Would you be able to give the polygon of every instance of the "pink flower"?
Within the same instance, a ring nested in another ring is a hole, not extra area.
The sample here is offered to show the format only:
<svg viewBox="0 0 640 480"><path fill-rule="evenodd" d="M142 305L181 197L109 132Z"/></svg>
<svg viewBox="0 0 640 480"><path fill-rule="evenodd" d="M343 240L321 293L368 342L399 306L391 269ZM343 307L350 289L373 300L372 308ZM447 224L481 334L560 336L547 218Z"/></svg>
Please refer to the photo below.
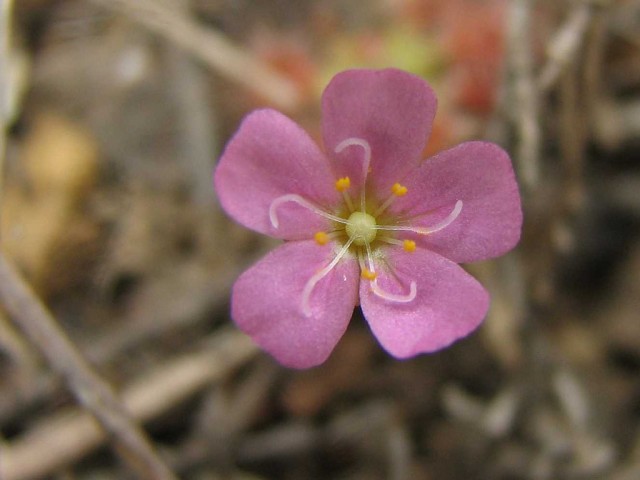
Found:
<svg viewBox="0 0 640 480"><path fill-rule="evenodd" d="M436 111L436 99L430 87L419 77L397 70L349 70L334 76L322 97L322 124L325 149L324 153L296 123L278 112L267 109L250 113L227 145L215 173L215 186L224 210L245 227L287 241L241 275L233 287L231 313L238 326L281 363L294 368L308 368L324 362L342 336L358 303L377 340L393 357L404 358L441 349L472 332L486 315L490 299L484 288L457 264L500 256L515 246L520 237L522 216L519 193L508 153L488 142L466 142L423 161L421 157Z"/></svg>

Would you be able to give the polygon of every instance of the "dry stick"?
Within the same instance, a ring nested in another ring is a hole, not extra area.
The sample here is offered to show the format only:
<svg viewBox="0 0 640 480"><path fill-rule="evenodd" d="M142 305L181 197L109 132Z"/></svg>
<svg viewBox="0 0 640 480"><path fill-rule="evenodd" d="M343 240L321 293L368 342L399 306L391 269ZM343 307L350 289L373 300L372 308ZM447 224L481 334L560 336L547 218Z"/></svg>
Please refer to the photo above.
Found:
<svg viewBox="0 0 640 480"><path fill-rule="evenodd" d="M585 41L584 79L585 89L585 100L588 117L590 122L589 127L596 128L596 137L598 128L594 127L598 117L598 108L605 94L602 76L605 57L605 51L607 27L605 14L602 10L594 13Z"/></svg>
<svg viewBox="0 0 640 480"><path fill-rule="evenodd" d="M182 49L176 47L172 44L168 44L169 70L172 77L172 96L177 108L177 122L179 126L177 133L179 155L184 163L186 172L191 185L190 191L192 201L202 205L211 205L214 193L210 180L211 160L217 156L219 152L217 137L216 111L211 108L211 103L208 97L213 93L208 84L208 72ZM173 7L179 15L184 15L191 19L189 4L184 0L179 0Z"/></svg>
<svg viewBox="0 0 640 480"><path fill-rule="evenodd" d="M224 36L214 30L203 27L184 14L177 13L176 9L156 0L91 0L95 3L107 8L121 12L150 30L166 38L207 64L223 75L247 87L282 109L292 110L300 103L300 93L292 82L271 70L259 60L231 42Z"/></svg>
<svg viewBox="0 0 640 480"><path fill-rule="evenodd" d="M11 90L9 72L11 72L9 62L11 57L10 48L10 30L12 14L12 0L7 0L0 3L0 172L3 171L6 146L6 134L9 117L10 92ZM0 175L0 194L3 192L2 175Z"/></svg>
<svg viewBox="0 0 640 480"><path fill-rule="evenodd" d="M184 301L164 302L161 308L153 308L135 312L120 319L130 327L126 331L109 329L105 331L99 331L82 345L83 351L92 364L98 366L106 364L126 351L134 349L143 342L153 341L160 336L179 329L191 328L195 324L201 323L212 305L219 305L228 299L230 282L240 273L236 268L226 269L224 273L203 268L194 280L189 276L180 283L181 287L174 291L176 298L190 296L190 306L185 308ZM41 371L38 375L26 384L21 384L17 391L6 390L11 384L0 390L0 428L3 423L55 395L61 388L56 376L47 371ZM144 295L142 301L155 293L151 291Z"/></svg>
<svg viewBox="0 0 640 480"><path fill-rule="evenodd" d="M563 214L570 216L575 215L583 206L585 200L586 190L584 183L584 155L587 141L586 130L586 113L581 96L583 78L582 71L575 61L563 71L560 81L560 103L559 108L560 112L560 150L562 155L563 177ZM568 221L566 217L561 221Z"/></svg>
<svg viewBox="0 0 640 480"><path fill-rule="evenodd" d="M565 24L561 26L559 30L550 42L546 52L549 59L542 71L538 80L539 87L543 90L548 90L555 85L565 67L574 59L578 49L583 42L592 17L592 7L588 2L584 2L575 9Z"/></svg>
<svg viewBox="0 0 640 480"><path fill-rule="evenodd" d="M510 66L513 72L516 123L519 137L516 159L519 165L524 185L529 193L534 191L537 186L540 173L539 157L540 153L540 138L538 93L533 73L531 26L532 11L531 0L514 0L510 8L508 36L510 48Z"/></svg>
<svg viewBox="0 0 640 480"><path fill-rule="evenodd" d="M0 311L0 351L5 351L8 356L15 364L18 367L29 373L34 373L39 362L37 356L31 347L8 319L4 313ZM0 422L2 418L2 410L0 407Z"/></svg>
<svg viewBox="0 0 640 480"><path fill-rule="evenodd" d="M90 412L100 424L128 454L125 458L141 478L164 480L172 480L176 478L151 446L142 430L135 424L113 391L92 368L64 333L30 288L6 260L4 255L0 254L0 300L14 321L43 356L54 371L61 375L78 401ZM3 480L10 475L6 472L0 472ZM32 463L39 453L27 461ZM9 460L8 466L3 464L3 468L12 468Z"/></svg>
<svg viewBox="0 0 640 480"><path fill-rule="evenodd" d="M16 54L12 41L13 0L5 0L0 2L0 197L4 196L4 168L7 149L7 132L10 124L16 115L18 102L21 92L25 86L25 81L22 69L23 65ZM5 350L13 361L18 365L27 369L31 369L38 363L33 352L23 339L14 329L4 314L0 312L0 350Z"/></svg>
<svg viewBox="0 0 640 480"><path fill-rule="evenodd" d="M163 364L138 379L123 389L121 398L128 411L140 422L148 421L173 408L182 401L220 379L255 355L257 348L246 336L235 330L228 330L214 334L199 347L190 352ZM7 445L0 453L0 464L5 468L0 473L0 480L30 480L50 473L81 458L98 447L106 440L106 436L87 413L76 408L66 410L40 422L19 438Z"/></svg>
<svg viewBox="0 0 640 480"><path fill-rule="evenodd" d="M140 421L147 421L174 407L178 403L226 374L253 356L258 350L245 336L234 330L215 334L203 347L159 367L123 390L122 397L123 402L132 415ZM100 445L106 437L86 413L74 409L56 415L42 422L4 449L4 459L0 463L4 465L2 480L26 480L46 474L78 459Z"/></svg>

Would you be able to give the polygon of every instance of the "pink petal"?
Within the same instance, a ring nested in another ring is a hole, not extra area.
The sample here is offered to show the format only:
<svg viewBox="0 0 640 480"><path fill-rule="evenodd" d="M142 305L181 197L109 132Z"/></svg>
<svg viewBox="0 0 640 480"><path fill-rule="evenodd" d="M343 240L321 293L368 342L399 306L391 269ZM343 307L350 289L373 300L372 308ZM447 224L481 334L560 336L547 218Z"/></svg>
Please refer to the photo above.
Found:
<svg viewBox="0 0 640 480"><path fill-rule="evenodd" d="M340 154L334 154L336 146L346 139L354 137L364 139L370 144L372 156L369 180L374 192L384 192L385 197L391 186L418 164L430 132L436 108L436 97L426 82L419 77L396 69L379 70L350 70L337 74L325 89L322 99L322 127L327 154L335 156L335 170L339 177L347 175L355 179L361 178L362 150L356 147L351 147Z"/></svg>
<svg viewBox="0 0 640 480"><path fill-rule="evenodd" d="M458 265L434 253L421 249L408 253L399 248L390 247L386 249L387 270L377 272L379 285L389 293L399 294L408 293L411 280L417 283L416 298L409 302L401 303L384 300L372 292L370 282L362 280L360 290L360 298L362 310L376 338L389 353L399 358L407 358L422 353L437 351L472 332L484 319L489 303L489 296L482 286Z"/></svg>
<svg viewBox="0 0 640 480"><path fill-rule="evenodd" d="M353 258L345 257L314 287L310 298L311 316L307 317L302 311L302 292L309 279L332 260L335 255L335 245L320 246L313 241L287 242L273 251L241 275L234 286L232 296L232 317L240 328L265 350L275 357L283 365L295 368L309 368L325 361L345 331L357 302L359 275L357 263Z"/></svg>
<svg viewBox="0 0 640 480"><path fill-rule="evenodd" d="M311 211L293 202L285 202L277 209L279 228L274 228L270 220L269 209L273 200L286 194L297 194L328 211L342 199L335 189L335 178L327 159L310 137L293 121L276 111L267 109L253 112L244 119L238 131L227 145L215 173L215 187L223 207L230 216L243 225L259 232L283 239L295 239L310 238L315 232L329 228L329 222Z"/></svg>
<svg viewBox="0 0 640 480"><path fill-rule="evenodd" d="M470 262L499 256L513 248L519 241L522 224L521 200L509 155L496 144L476 141L464 143L441 153L427 160L402 182L408 187L408 193L394 202L389 209L390 216L413 218L401 223L416 226L428 227L436 225L451 212L459 199L463 202L461 213L450 225L438 232L427 235L408 235L422 246L438 253L456 262Z"/></svg>

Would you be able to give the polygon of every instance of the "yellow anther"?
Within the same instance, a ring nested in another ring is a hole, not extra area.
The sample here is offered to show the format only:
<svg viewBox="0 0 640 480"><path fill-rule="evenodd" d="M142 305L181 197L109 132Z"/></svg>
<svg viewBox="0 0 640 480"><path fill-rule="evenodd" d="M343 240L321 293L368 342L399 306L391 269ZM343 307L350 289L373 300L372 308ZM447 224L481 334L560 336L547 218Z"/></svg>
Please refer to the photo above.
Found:
<svg viewBox="0 0 640 480"><path fill-rule="evenodd" d="M343 192L350 188L350 178L348 177L343 177L341 178L340 178L336 181L335 186L336 190Z"/></svg>
<svg viewBox="0 0 640 480"><path fill-rule="evenodd" d="M414 252L416 249L416 245L415 241L411 240L404 240L403 245L404 250L408 252Z"/></svg>
<svg viewBox="0 0 640 480"><path fill-rule="evenodd" d="M314 235L314 239L318 245L326 245L329 241L329 237L327 233L322 231L319 231Z"/></svg>
<svg viewBox="0 0 640 480"><path fill-rule="evenodd" d="M366 268L363 268L361 274L362 278L367 280L371 280L371 281L375 280L376 276L377 276L375 272L372 272Z"/></svg>
<svg viewBox="0 0 640 480"><path fill-rule="evenodd" d="M407 187L402 185L399 183L395 183L391 188L393 194L397 196L404 196L408 191Z"/></svg>

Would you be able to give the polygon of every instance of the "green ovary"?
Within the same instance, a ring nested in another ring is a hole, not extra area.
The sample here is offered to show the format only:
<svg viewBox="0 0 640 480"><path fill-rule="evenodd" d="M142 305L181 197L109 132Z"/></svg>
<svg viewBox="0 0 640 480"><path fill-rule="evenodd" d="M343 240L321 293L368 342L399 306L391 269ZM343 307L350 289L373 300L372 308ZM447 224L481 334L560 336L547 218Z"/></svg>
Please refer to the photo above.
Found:
<svg viewBox="0 0 640 480"><path fill-rule="evenodd" d="M375 228L377 224L375 219L373 216L363 212L356 211L349 216L347 225L346 226L346 232L349 237L353 239L353 245L362 246L368 243L369 245L376 237L377 231Z"/></svg>

